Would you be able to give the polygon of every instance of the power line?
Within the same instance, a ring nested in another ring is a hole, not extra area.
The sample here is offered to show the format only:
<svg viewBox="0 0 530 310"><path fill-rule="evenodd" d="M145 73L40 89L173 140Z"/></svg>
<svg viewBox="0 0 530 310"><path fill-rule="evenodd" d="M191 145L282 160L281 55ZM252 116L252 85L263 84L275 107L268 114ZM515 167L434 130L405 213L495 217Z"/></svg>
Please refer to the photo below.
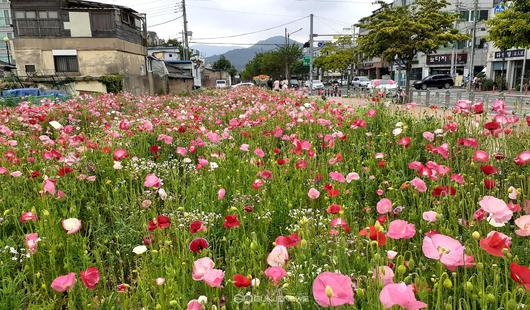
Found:
<svg viewBox="0 0 530 310"><path fill-rule="evenodd" d="M196 40L211 40L220 39L231 38L249 35L264 32L282 27L286 26L287 25L292 24L299 21L307 18L307 16L303 16L305 17L302 17L286 23L272 27L256 31L245 33L234 35L218 37L204 38L196 38Z"/></svg>
<svg viewBox="0 0 530 310"><path fill-rule="evenodd" d="M208 45L233 45L238 46L236 45L245 46L255 46L253 45L260 46L283 46L284 44L263 43L224 43L218 42L220 43L212 42L206 42L194 41L190 41L190 43Z"/></svg>
<svg viewBox="0 0 530 310"><path fill-rule="evenodd" d="M162 25L167 24L171 22L175 21L183 17L184 16L179 16L179 17L169 20L168 21L153 25L148 25L148 27L153 28L151 27L156 27Z"/></svg>
<svg viewBox="0 0 530 310"><path fill-rule="evenodd" d="M265 15L277 16L286 17L296 17L298 16L292 15L288 15L271 13L259 12L254 12L235 10L231 10L218 8L199 6L189 5L187 6L195 8L208 9L218 11L231 12L242 13L246 14Z"/></svg>

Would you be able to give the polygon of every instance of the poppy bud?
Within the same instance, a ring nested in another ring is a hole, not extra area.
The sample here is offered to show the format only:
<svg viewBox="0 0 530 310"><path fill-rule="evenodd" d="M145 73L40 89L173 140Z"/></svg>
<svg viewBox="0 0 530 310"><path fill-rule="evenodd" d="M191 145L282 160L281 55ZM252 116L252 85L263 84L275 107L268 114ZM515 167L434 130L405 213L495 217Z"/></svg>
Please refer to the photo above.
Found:
<svg viewBox="0 0 530 310"><path fill-rule="evenodd" d="M471 292L472 291L474 287L472 283L468 281L467 281L465 285L465 289L467 292Z"/></svg>
<svg viewBox="0 0 530 310"><path fill-rule="evenodd" d="M494 294L490 293L489 293L486 295L487 301L491 302L495 302L496 298Z"/></svg>
<svg viewBox="0 0 530 310"><path fill-rule="evenodd" d="M480 262L478 263L477 263L476 267L478 271L482 272L484 269L484 264Z"/></svg>
<svg viewBox="0 0 530 310"><path fill-rule="evenodd" d="M398 266L397 270L398 274L404 274L406 272L407 268L406 269L405 265L401 265L399 266Z"/></svg>
<svg viewBox="0 0 530 310"><path fill-rule="evenodd" d="M481 236L481 235L478 231L474 231L472 234L473 239L475 240L479 240Z"/></svg>
<svg viewBox="0 0 530 310"><path fill-rule="evenodd" d="M452 288L453 285L451 280L448 278L444 280L443 285L444 287L448 289Z"/></svg>

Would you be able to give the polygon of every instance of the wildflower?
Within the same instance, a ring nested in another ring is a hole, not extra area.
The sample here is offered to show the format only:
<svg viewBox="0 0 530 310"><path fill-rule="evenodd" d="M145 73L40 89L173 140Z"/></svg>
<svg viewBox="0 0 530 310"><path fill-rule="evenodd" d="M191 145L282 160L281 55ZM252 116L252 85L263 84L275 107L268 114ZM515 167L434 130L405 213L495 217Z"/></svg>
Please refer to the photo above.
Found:
<svg viewBox="0 0 530 310"><path fill-rule="evenodd" d="M516 282L526 288L526 290L530 290L530 270L529 268L525 266L519 265L516 263L512 262L510 265L510 270L511 278Z"/></svg>
<svg viewBox="0 0 530 310"><path fill-rule="evenodd" d="M132 251L134 253L138 255L140 255L146 252L147 251L147 247L144 245L141 245L134 247Z"/></svg>
<svg viewBox="0 0 530 310"><path fill-rule="evenodd" d="M396 305L398 305L406 309L411 310L415 310L425 308L429 305L417 300L414 294L414 290L412 285L407 285L402 282L400 283L391 283L385 286L380 293L379 298L381 302L385 308L391 308Z"/></svg>
<svg viewBox="0 0 530 310"><path fill-rule="evenodd" d="M225 220L223 226L226 228L235 228L240 226L240 223L237 217L237 215L227 215L226 217L225 215Z"/></svg>
<svg viewBox="0 0 530 310"><path fill-rule="evenodd" d="M243 275L239 274L235 274L233 277L234 282L234 286L239 288L243 287L247 287L251 285L251 280L247 277Z"/></svg>
<svg viewBox="0 0 530 310"><path fill-rule="evenodd" d="M389 225L388 231L386 235L388 237L392 239L409 239L415 236L415 228L414 224L411 224L403 220L393 220Z"/></svg>
<svg viewBox="0 0 530 310"><path fill-rule="evenodd" d="M199 232L207 230L206 229L206 227L202 221L194 221L189 225L189 229L190 233L194 234Z"/></svg>
<svg viewBox="0 0 530 310"><path fill-rule="evenodd" d="M98 283L100 279L100 275L99 270L95 267L89 267L84 271L80 271L79 275L80 275L81 280L85 286L89 289L95 289L95 288Z"/></svg>
<svg viewBox="0 0 530 310"><path fill-rule="evenodd" d="M484 239L480 240L479 244L481 248L490 254L494 256L502 257L504 256L503 251L508 250L509 252L509 247L511 243L511 238L499 232L491 231Z"/></svg>
<svg viewBox="0 0 530 310"><path fill-rule="evenodd" d="M147 187L155 187L157 188L161 186L161 182L159 178L155 175L154 174L151 174L147 175L144 182L144 186Z"/></svg>
<svg viewBox="0 0 530 310"><path fill-rule="evenodd" d="M76 274L73 272L71 272L66 275L64 275L60 276L53 280L51 284L51 288L60 293L68 291L74 287L76 280Z"/></svg>
<svg viewBox="0 0 530 310"><path fill-rule="evenodd" d="M473 265L473 257L464 254L464 248L459 241L445 235L437 233L433 233L425 236L422 247L423 254L428 258L438 260L448 268L448 269L453 270L460 266L469 266Z"/></svg>
<svg viewBox="0 0 530 310"><path fill-rule="evenodd" d="M378 202L376 207L379 214L384 214L389 212L392 211L392 201L386 198L383 198Z"/></svg>
<svg viewBox="0 0 530 310"><path fill-rule="evenodd" d="M515 230L515 233L519 236L523 237L528 236L530 236L530 215L525 215L520 217L515 220L515 225L520 229Z"/></svg>
<svg viewBox="0 0 530 310"><path fill-rule="evenodd" d="M75 218L68 218L70 219L66 219L62 220L62 225L63 229L67 231L67 234L74 234L80 230L81 226L81 222L79 219Z"/></svg>
<svg viewBox="0 0 530 310"><path fill-rule="evenodd" d="M206 239L202 238L197 238L190 242L189 246L189 250L194 253L199 253L204 249L208 248L209 245Z"/></svg>
<svg viewBox="0 0 530 310"><path fill-rule="evenodd" d="M354 304L354 297L351 279L347 276L337 273L327 272L323 272L316 277L313 283L312 288L313 296L316 302L322 307L333 307L347 304L352 305Z"/></svg>
<svg viewBox="0 0 530 310"><path fill-rule="evenodd" d="M288 275L284 268L276 266L272 267L270 267L265 270L264 274L272 281L274 285L279 285L281 279Z"/></svg>
<svg viewBox="0 0 530 310"><path fill-rule="evenodd" d="M313 200L318 199L320 195L320 193L317 189L313 188L311 188L308 193L308 197Z"/></svg>
<svg viewBox="0 0 530 310"><path fill-rule="evenodd" d="M284 266L286 262L289 258L288 252L286 247L282 245L276 245L273 249L269 254L267 258L267 263L272 267L280 267Z"/></svg>

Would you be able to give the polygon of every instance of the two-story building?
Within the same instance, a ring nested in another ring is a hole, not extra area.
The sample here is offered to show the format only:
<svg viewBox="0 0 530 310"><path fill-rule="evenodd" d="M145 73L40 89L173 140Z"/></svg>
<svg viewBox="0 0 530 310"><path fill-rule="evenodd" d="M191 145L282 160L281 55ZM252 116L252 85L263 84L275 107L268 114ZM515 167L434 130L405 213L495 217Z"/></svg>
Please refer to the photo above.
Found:
<svg viewBox="0 0 530 310"><path fill-rule="evenodd" d="M104 80L108 76L123 76L123 90L135 93L147 93L149 89L146 66L147 46L146 16L126 7L79 0L12 0L11 5L14 33L14 53L17 60L17 69L19 77L24 80L46 85L68 82L75 92L106 92Z"/></svg>
<svg viewBox="0 0 530 310"><path fill-rule="evenodd" d="M6 0L0 0L0 55L0 60L7 64L8 63L14 63L12 51L13 29L11 25L11 18L10 1Z"/></svg>

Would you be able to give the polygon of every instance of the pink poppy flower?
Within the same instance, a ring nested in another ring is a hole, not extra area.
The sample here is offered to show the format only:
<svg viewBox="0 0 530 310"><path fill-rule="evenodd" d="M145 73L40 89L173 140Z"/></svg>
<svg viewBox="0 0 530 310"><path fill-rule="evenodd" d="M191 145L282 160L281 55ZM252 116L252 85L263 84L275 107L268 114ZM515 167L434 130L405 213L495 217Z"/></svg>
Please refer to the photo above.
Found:
<svg viewBox="0 0 530 310"><path fill-rule="evenodd" d="M308 197L313 200L318 199L320 195L320 193L317 189L313 188L311 188L308 192Z"/></svg>
<svg viewBox="0 0 530 310"><path fill-rule="evenodd" d="M74 234L78 232L80 230L81 226L81 222L79 219L75 218L68 218L70 219L65 219L61 221L63 229L67 231L67 234Z"/></svg>
<svg viewBox="0 0 530 310"><path fill-rule="evenodd" d="M451 180L461 185L464 184L464 179L462 175L458 174L452 174L451 176Z"/></svg>
<svg viewBox="0 0 530 310"><path fill-rule="evenodd" d="M530 151L525 151L521 153L520 153L514 160L517 165L521 166L525 165L530 162Z"/></svg>
<svg viewBox="0 0 530 310"><path fill-rule="evenodd" d="M70 274L60 276L53 280L51 284L51 288L55 290L57 292L65 292L71 289L75 285L76 279L76 274L73 272L68 273Z"/></svg>
<svg viewBox="0 0 530 310"><path fill-rule="evenodd" d="M330 171L329 176L331 179L340 183L342 183L346 182L346 180L342 173L335 171L336 172L331 172Z"/></svg>
<svg viewBox="0 0 530 310"><path fill-rule="evenodd" d="M206 229L206 227L202 221L195 221L190 224L189 229L190 233L194 234L199 232L207 230Z"/></svg>
<svg viewBox="0 0 530 310"><path fill-rule="evenodd" d="M438 213L434 211L425 211L427 212L423 212L422 217L424 220L430 223L433 223L437 221L438 219Z"/></svg>
<svg viewBox="0 0 530 310"><path fill-rule="evenodd" d="M159 178L155 175L154 174L151 174L147 175L144 182L144 186L147 187L153 187L157 188L161 186L161 182Z"/></svg>
<svg viewBox="0 0 530 310"><path fill-rule="evenodd" d="M450 270L456 270L456 267L463 266L473 266L473 257L465 254L464 249L460 242L450 237L438 233L434 233L426 236L423 241L422 250L424 255L428 258L438 260Z"/></svg>
<svg viewBox="0 0 530 310"><path fill-rule="evenodd" d="M209 257L204 257L197 260L193 263L192 274L192 276L193 280L198 281L202 281L204 277L204 276L209 270L213 269L215 264L214 263Z"/></svg>
<svg viewBox="0 0 530 310"><path fill-rule="evenodd" d="M219 188L218 195L218 200L223 200L225 196L226 192L227 191L223 188L221 188L220 190Z"/></svg>
<svg viewBox="0 0 530 310"><path fill-rule="evenodd" d="M501 227L513 217L513 211L509 209L507 205L504 201L494 197L490 196L486 196L479 202L480 208L489 214L488 220L491 225L497 227Z"/></svg>
<svg viewBox="0 0 530 310"><path fill-rule="evenodd" d="M261 158L265 157L265 155L264 151L260 148L256 148L254 152L256 156L260 157Z"/></svg>
<svg viewBox="0 0 530 310"><path fill-rule="evenodd" d="M202 279L208 286L221 288L223 287L221 284L224 278L224 271L217 269L209 269L204 275Z"/></svg>
<svg viewBox="0 0 530 310"><path fill-rule="evenodd" d="M4 167L0 167L0 175L3 175L8 173L8 169L7 169Z"/></svg>
<svg viewBox="0 0 530 310"><path fill-rule="evenodd" d="M373 273L373 279L375 279L384 286L393 283L394 272L393 271L390 267L386 266L380 266L375 269Z"/></svg>
<svg viewBox="0 0 530 310"><path fill-rule="evenodd" d="M515 230L515 233L519 236L523 237L528 236L530 236L530 215L525 215L520 217L515 220L515 225L520 229Z"/></svg>
<svg viewBox="0 0 530 310"><path fill-rule="evenodd" d="M177 147L176 149L176 153L181 156L183 157L187 155L187 151L188 152L186 148L182 147Z"/></svg>
<svg viewBox="0 0 530 310"><path fill-rule="evenodd" d="M288 236L281 236L277 237L275 241L275 245L282 245L286 247L287 248L293 247L299 244L300 243L300 239L299 235L295 232Z"/></svg>
<svg viewBox="0 0 530 310"><path fill-rule="evenodd" d="M240 151L248 152L249 150L249 145L247 144L242 144L240 147Z"/></svg>
<svg viewBox="0 0 530 310"><path fill-rule="evenodd" d="M389 225L387 234L386 234L388 238L395 239L395 240L400 239L409 239L413 237L414 237L415 233L416 233L414 224L411 224L403 220L393 220Z"/></svg>
<svg viewBox="0 0 530 310"><path fill-rule="evenodd" d="M388 198L383 198L377 203L376 208L379 214L385 214L391 211L392 211L392 204L391 200L387 199Z"/></svg>
<svg viewBox="0 0 530 310"><path fill-rule="evenodd" d="M267 258L267 263L272 267L283 267L289 258L288 252L286 247L282 245L278 245L273 248L273 249L269 254Z"/></svg>
<svg viewBox="0 0 530 310"><path fill-rule="evenodd" d="M192 299L194 300L190 300L187 305L187 310L204 310L204 306L196 299Z"/></svg>
<svg viewBox="0 0 530 310"><path fill-rule="evenodd" d="M166 145L170 145L173 141L173 137L172 137L164 134L160 134L157 139L157 141L163 141Z"/></svg>
<svg viewBox="0 0 530 310"><path fill-rule="evenodd" d="M40 240L38 233L31 233L25 235L25 239L24 242L27 249L30 254L35 254L37 250L37 244Z"/></svg>
<svg viewBox="0 0 530 310"><path fill-rule="evenodd" d="M414 290L412 285L408 285L402 282L401 283L389 284L384 287L380 293L379 298L381 302L385 308L391 308L396 305L398 305L408 310L415 310L425 308L428 306L427 304L417 300L414 294Z"/></svg>
<svg viewBox="0 0 530 310"><path fill-rule="evenodd" d="M476 150L473 156L473 161L478 162L485 162L489 161L489 155L487 152L480 150Z"/></svg>
<svg viewBox="0 0 530 310"><path fill-rule="evenodd" d="M114 151L113 157L114 161L120 161L128 157L127 151L124 149L119 148Z"/></svg>
<svg viewBox="0 0 530 310"><path fill-rule="evenodd" d="M50 195L55 196L56 192L55 180L50 179L46 179L44 182L43 187L43 194L49 193Z"/></svg>
<svg viewBox="0 0 530 310"><path fill-rule="evenodd" d="M426 141L432 142L434 141L435 137L434 133L430 132L427 131L422 134L424 139L428 140Z"/></svg>
<svg viewBox="0 0 530 310"><path fill-rule="evenodd" d="M38 219L37 215L35 213L31 212L23 212L21 216L19 218L19 222L24 223L29 221L36 222Z"/></svg>
<svg viewBox="0 0 530 310"><path fill-rule="evenodd" d="M349 183L350 183L355 180L359 180L360 178L359 174L355 172L353 172L349 173L346 177L346 182Z"/></svg>
<svg viewBox="0 0 530 310"><path fill-rule="evenodd" d="M397 143L399 145L403 146L404 148L408 148L411 142L411 138L409 137L404 137L400 139L399 139Z"/></svg>
<svg viewBox="0 0 530 310"><path fill-rule="evenodd" d="M287 274L287 272L281 267L270 267L265 270L264 274L275 284L273 285L279 285L280 282L282 278L284 278Z"/></svg>
<svg viewBox="0 0 530 310"><path fill-rule="evenodd" d="M354 304L354 297L351 279L347 276L337 273L327 272L323 272L316 277L313 283L312 288L313 296L316 302L322 307L334 307L347 304L352 305Z"/></svg>
<svg viewBox="0 0 530 310"><path fill-rule="evenodd" d="M387 253L387 258L390 260L394 259L397 256L398 252L391 250L389 250L385 253Z"/></svg>
<svg viewBox="0 0 530 310"><path fill-rule="evenodd" d="M427 191L427 186L425 182L421 179L417 177L410 182L414 187L417 191L423 193Z"/></svg>
<svg viewBox="0 0 530 310"><path fill-rule="evenodd" d="M80 271L80 277L84 285L89 289L95 289L95 288L98 283L100 279L100 275L99 270L95 267L89 267L88 269L84 271Z"/></svg>

